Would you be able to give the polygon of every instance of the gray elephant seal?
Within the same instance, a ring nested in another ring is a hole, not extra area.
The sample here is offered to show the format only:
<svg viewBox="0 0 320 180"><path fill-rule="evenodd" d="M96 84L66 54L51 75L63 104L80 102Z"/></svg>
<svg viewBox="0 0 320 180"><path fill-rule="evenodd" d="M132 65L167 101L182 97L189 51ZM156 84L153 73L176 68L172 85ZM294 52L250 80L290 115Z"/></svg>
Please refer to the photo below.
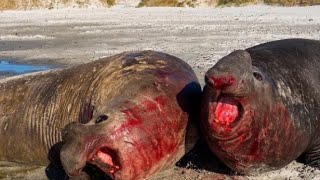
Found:
<svg viewBox="0 0 320 180"><path fill-rule="evenodd" d="M263 44L244 50L235 51L219 60L206 74L206 84L204 92L201 123L205 137L212 151L230 168L241 173L253 173L273 170L281 168L298 158L309 165L320 168L320 41L303 39L286 39Z"/></svg>
<svg viewBox="0 0 320 180"><path fill-rule="evenodd" d="M71 176L83 175L82 170L87 163L93 164L114 179L145 179L171 166L182 157L189 147L185 145L186 131L189 118L197 113L199 106L197 102L201 93L201 88L194 73L189 65L177 58L164 53L149 51L123 53L71 68L27 75L19 78L11 78L1 81L0 86L0 147L0 160L31 164L48 164L48 153L52 146L63 139L63 145L61 153L61 161L67 174ZM67 128L61 130L68 124Z"/></svg>

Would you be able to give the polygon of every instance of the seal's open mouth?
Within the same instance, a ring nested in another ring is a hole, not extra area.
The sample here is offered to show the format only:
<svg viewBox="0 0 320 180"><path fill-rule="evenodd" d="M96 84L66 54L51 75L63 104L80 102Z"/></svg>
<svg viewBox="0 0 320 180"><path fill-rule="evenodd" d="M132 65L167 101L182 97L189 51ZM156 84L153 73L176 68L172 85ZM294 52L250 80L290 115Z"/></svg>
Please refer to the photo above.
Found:
<svg viewBox="0 0 320 180"><path fill-rule="evenodd" d="M239 101L234 98L234 97L226 95L220 95L217 100L217 102L214 114L215 114L215 122L224 125L229 125L233 122L240 118L242 111L242 107Z"/></svg>
<svg viewBox="0 0 320 180"><path fill-rule="evenodd" d="M116 171L120 169L120 167L117 158L116 153L107 147L102 147L90 158L89 163L96 165L98 167L104 172L110 175L114 174Z"/></svg>

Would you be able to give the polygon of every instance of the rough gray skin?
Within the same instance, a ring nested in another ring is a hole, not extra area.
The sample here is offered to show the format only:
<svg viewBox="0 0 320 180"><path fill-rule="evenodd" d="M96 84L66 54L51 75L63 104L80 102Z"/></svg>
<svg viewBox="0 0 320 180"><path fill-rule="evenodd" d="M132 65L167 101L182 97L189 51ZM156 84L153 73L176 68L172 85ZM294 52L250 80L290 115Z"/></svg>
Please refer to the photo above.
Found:
<svg viewBox="0 0 320 180"><path fill-rule="evenodd" d="M298 158L307 164L320 168L320 41L301 39L288 39L265 43L245 50L235 51L219 60L217 64L206 72L206 85L204 91L202 114L202 128L206 139L212 151L227 165L233 170L243 173L251 173L267 171L281 168ZM234 115L228 117L228 113Z"/></svg>
<svg viewBox="0 0 320 180"><path fill-rule="evenodd" d="M83 124L88 123L92 128L92 134L96 133L96 129L107 130L110 134L116 127L121 127L125 120L120 121L110 120L116 112L122 110L117 114L122 116L124 109L136 106L147 100L153 101L158 96L164 97L169 107L176 110L172 117L180 128L170 131L169 137L177 134L175 151L159 162L152 163L152 170L146 170L137 177L147 177L155 174L165 168L173 165L194 143L195 139L190 141L189 147L185 146L186 127L188 120L196 111L197 104L194 100L199 99L201 90L196 77L189 65L179 59L164 53L149 51L123 53L86 64L66 69L54 70L47 72L35 73L20 77L8 78L0 82L0 148L0 160L30 164L46 165L49 161L48 152L53 150L53 158L58 159L54 147L61 145L62 135L61 131L68 123L75 122ZM69 155L73 157L64 156L61 162L69 162L70 158L78 157L82 153L79 149ZM70 140L70 135L78 132L69 132L72 128L64 131L68 135L65 139ZM129 150L132 144L122 148L133 153L136 149ZM73 142L67 142L67 148L76 149L70 146ZM113 126L107 127L105 121L106 119ZM149 125L155 123L149 118ZM64 150L64 155L68 154L68 150ZM68 168L74 165L66 163ZM84 131L88 134L89 128ZM143 134L144 139L149 137ZM107 117L103 117L108 112ZM128 132L131 127L127 127ZM166 134L161 134L163 138Z"/></svg>

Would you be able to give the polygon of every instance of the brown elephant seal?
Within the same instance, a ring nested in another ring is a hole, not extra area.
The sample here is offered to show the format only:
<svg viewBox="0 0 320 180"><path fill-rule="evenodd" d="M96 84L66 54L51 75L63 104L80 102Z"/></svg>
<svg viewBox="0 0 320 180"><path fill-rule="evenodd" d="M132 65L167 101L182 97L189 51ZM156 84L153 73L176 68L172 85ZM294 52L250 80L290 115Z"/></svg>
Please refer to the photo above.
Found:
<svg viewBox="0 0 320 180"><path fill-rule="evenodd" d="M145 179L175 164L192 145L194 140L187 146L185 141L188 118L196 116L201 89L196 76L189 65L177 58L164 53L152 51L140 51L119 54L86 64L65 69L33 74L18 78L10 78L0 83L0 147L0 160L34 164L48 164L48 153L52 146L63 139L63 144L61 152L61 162L68 175L73 176L83 175L82 170L87 163L95 165L114 179ZM193 135L191 131L189 139Z"/></svg>
<svg viewBox="0 0 320 180"><path fill-rule="evenodd" d="M205 75L206 84L204 90L203 103L201 115L201 126L211 150L228 166L235 171L247 174L278 169L285 166L297 158L314 167L320 167L320 41L301 39L286 39L263 44L244 50L237 50L219 60Z"/></svg>

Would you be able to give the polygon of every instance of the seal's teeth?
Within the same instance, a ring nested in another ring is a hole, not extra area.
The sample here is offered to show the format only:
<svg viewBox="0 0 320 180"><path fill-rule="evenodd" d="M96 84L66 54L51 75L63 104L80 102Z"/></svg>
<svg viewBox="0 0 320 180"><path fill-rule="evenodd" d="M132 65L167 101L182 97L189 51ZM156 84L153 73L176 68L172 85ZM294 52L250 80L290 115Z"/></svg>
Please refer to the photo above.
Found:
<svg viewBox="0 0 320 180"><path fill-rule="evenodd" d="M120 169L120 167L118 166L113 166L111 170L109 172L113 174L116 170Z"/></svg>

